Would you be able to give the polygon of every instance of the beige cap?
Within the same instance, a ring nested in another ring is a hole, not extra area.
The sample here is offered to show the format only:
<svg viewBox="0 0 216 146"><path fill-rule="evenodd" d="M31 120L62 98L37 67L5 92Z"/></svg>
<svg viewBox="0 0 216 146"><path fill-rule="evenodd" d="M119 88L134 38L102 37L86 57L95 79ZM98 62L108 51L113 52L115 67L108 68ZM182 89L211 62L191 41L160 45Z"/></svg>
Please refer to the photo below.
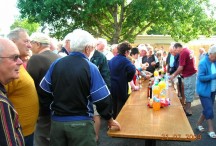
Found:
<svg viewBox="0 0 216 146"><path fill-rule="evenodd" d="M50 37L47 35L43 33L35 32L37 33L33 33L30 38L32 42L33 41L38 42L44 44L50 44Z"/></svg>

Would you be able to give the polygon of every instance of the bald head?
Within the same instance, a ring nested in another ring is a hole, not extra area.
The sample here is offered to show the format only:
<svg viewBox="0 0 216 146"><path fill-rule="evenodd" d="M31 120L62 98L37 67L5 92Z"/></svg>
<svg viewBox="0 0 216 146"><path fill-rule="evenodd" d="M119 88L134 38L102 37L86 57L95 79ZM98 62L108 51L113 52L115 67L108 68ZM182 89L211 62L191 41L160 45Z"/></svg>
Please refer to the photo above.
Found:
<svg viewBox="0 0 216 146"><path fill-rule="evenodd" d="M16 46L11 40L1 37L0 38L0 56L2 56L2 53L7 52L9 52L11 50L11 46L13 48L16 48L18 50Z"/></svg>
<svg viewBox="0 0 216 146"><path fill-rule="evenodd" d="M0 37L0 81L2 84L6 84L10 82L11 80L16 79L19 77L19 68L22 63L21 59L19 59L19 51L17 47L13 42L8 39L7 39Z"/></svg>

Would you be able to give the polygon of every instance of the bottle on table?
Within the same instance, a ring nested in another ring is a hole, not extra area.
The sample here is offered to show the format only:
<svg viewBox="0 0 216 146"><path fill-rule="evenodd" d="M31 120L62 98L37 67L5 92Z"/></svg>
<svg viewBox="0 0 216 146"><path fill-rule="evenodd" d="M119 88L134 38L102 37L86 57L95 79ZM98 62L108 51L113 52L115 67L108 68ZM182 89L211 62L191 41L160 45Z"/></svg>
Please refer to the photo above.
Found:
<svg viewBox="0 0 216 146"><path fill-rule="evenodd" d="M148 84L147 91L147 98L151 99L152 97L152 81L150 79Z"/></svg>

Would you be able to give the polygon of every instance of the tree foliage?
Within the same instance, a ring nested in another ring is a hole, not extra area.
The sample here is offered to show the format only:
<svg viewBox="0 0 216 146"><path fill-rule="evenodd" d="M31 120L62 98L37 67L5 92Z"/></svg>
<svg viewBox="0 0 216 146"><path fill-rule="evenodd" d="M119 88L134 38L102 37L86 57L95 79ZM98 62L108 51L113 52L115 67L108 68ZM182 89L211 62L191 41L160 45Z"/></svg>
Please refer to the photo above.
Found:
<svg viewBox="0 0 216 146"><path fill-rule="evenodd" d="M212 14L214 9L209 5L208 0L130 0L58 0L18 0L18 7L23 18L27 18L33 22L38 22L42 24L48 24L52 29L53 35L58 38L62 38L69 32L76 28L82 28L88 31L97 37L103 37L112 43L116 43L125 40L132 41L135 39L136 35L149 32L158 31L162 34L170 34L174 39L186 42L197 37L202 34L208 36L212 34L212 30L216 23L212 16L206 14L206 7Z"/></svg>
<svg viewBox="0 0 216 146"><path fill-rule="evenodd" d="M15 21L11 26L10 28L11 30L16 28L19 27L23 28L27 30L28 30L29 35L33 34L32 33L37 31L40 26L40 24L35 22L29 22L28 19L19 19L15 20Z"/></svg>

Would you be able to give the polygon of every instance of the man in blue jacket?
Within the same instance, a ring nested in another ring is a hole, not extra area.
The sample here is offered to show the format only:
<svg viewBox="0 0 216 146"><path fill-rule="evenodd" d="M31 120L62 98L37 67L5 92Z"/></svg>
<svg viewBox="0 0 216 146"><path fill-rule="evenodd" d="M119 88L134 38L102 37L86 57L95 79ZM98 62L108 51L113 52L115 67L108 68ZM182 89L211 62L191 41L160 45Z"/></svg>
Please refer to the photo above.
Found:
<svg viewBox="0 0 216 146"><path fill-rule="evenodd" d="M53 101L51 105L52 115L51 120L51 131L50 140L51 146L63 146L67 145L82 146L96 146L95 134L94 130L93 117L93 102L96 106L97 110L102 117L108 121L108 127L113 128L120 130L120 124L112 118L112 113L110 93L107 87L96 66L88 60L88 58L92 52L95 45L95 40L93 36L87 32L81 29L77 29L68 35L68 37L70 40L70 48L72 52L67 56L57 60L52 64L45 76L41 81L40 86L45 92L50 93L50 98L53 98Z"/></svg>

